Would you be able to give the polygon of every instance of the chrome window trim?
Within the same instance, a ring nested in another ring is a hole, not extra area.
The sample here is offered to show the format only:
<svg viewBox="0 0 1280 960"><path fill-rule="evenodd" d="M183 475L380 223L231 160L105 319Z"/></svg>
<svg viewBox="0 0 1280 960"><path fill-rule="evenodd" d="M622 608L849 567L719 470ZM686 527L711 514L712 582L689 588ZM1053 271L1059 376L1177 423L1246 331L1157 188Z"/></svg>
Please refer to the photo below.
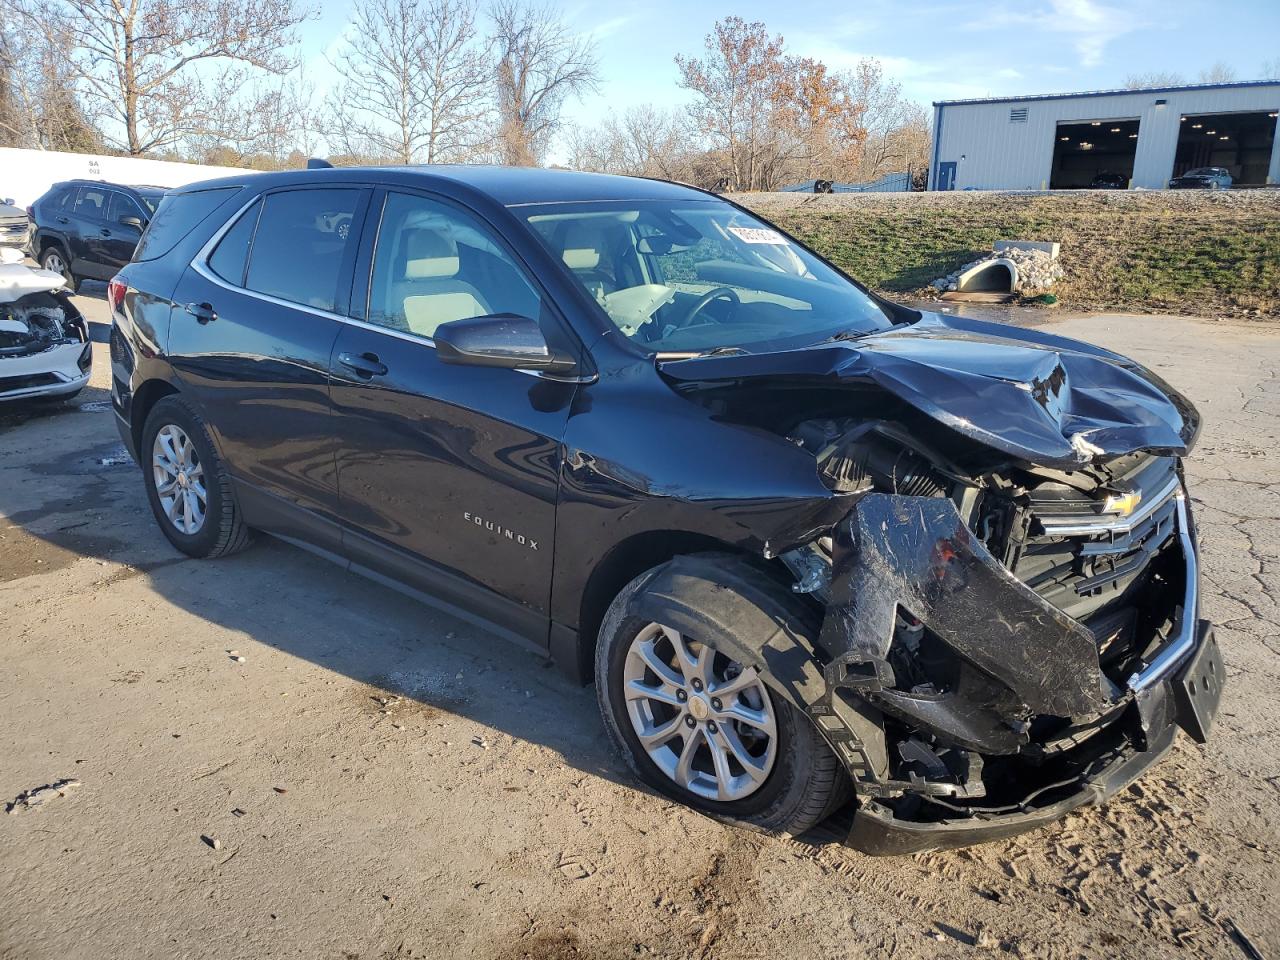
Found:
<svg viewBox="0 0 1280 960"><path fill-rule="evenodd" d="M232 284L217 275L207 263L219 243L245 212L265 195L259 193L237 209L200 249L190 263L190 267L206 280L228 291L275 305L299 310L320 317L435 349L436 345L431 337L407 332L287 300ZM570 377L552 374L537 370L516 368L514 372L537 378L567 383L594 383L598 378L598 374Z"/></svg>
<svg viewBox="0 0 1280 960"><path fill-rule="evenodd" d="M1102 515L1089 519L1081 519L1078 515L1058 518L1036 514L1036 518L1048 536L1074 536L1104 534L1127 534L1131 532L1167 503L1169 498L1179 494L1180 480L1175 476L1136 511L1128 517L1109 517Z"/></svg>

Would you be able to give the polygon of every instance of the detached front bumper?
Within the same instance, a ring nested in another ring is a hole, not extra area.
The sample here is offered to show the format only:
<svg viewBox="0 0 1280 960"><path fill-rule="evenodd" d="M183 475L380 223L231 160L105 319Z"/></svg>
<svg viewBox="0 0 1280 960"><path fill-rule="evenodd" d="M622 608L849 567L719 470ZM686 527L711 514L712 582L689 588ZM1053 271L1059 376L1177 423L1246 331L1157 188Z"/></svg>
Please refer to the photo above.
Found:
<svg viewBox="0 0 1280 960"><path fill-rule="evenodd" d="M72 394L83 388L90 378L92 363L92 344L75 338L68 338L35 353L15 356L0 356L0 401L27 399L39 397Z"/></svg>
<svg viewBox="0 0 1280 960"><path fill-rule="evenodd" d="M1049 824L1073 810L1092 804L1101 804L1139 778L1171 749L1179 728L1203 743L1218 708L1225 674L1221 654L1208 621L1198 621L1193 659L1172 676L1149 685L1109 730L1104 740L1093 745L1093 756L1075 780L1031 790L1022 802L987 811L972 807L965 816L941 816L927 820L898 818L887 804L873 800L861 803L845 843L870 855L896 855L955 848L1008 838Z"/></svg>
<svg viewBox="0 0 1280 960"><path fill-rule="evenodd" d="M950 848L1008 837L1048 823L1081 806L1102 802L1136 779L1170 749L1179 728L1203 743L1217 710L1226 673L1209 623L1199 619L1197 547L1184 493L1179 486L1170 509L1173 541L1164 549L1180 551L1185 572L1181 596L1167 598L1174 622L1162 645L1148 652L1128 678L1110 677L1099 668L1098 637L1026 587L974 539L949 501L884 495L865 496L837 535L831 597L823 629L824 647L835 656L825 669L827 696L812 712L856 779L860 801L847 843L870 854L896 854ZM902 677L903 655L891 622L899 613L915 618L935 638L934 660L944 648L956 672L932 685ZM1038 717L1058 726L1047 741L1034 732Z"/></svg>

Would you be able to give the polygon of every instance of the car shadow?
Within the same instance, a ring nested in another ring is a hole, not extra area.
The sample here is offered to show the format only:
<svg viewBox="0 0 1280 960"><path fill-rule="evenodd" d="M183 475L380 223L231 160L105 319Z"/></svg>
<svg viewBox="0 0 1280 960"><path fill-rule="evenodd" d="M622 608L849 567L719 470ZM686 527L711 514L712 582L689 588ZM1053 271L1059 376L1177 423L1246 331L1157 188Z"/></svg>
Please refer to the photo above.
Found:
<svg viewBox="0 0 1280 960"><path fill-rule="evenodd" d="M12 421L0 435L0 461L7 478L0 486L0 527L7 528L9 545L0 554L0 583L35 573L54 574L86 558L104 562L111 569L102 583L145 576L148 588L174 609L174 623L186 614L221 627L228 646L255 660L254 642L355 681L362 686L330 707L378 716L380 700L395 696L420 705L426 711L453 714L519 740L539 744L583 772L646 791L609 747L592 690L568 681L547 659L464 621L280 541L260 535L247 551L215 561L192 560L172 548L154 522L139 471L116 436L109 404L95 401Z"/></svg>

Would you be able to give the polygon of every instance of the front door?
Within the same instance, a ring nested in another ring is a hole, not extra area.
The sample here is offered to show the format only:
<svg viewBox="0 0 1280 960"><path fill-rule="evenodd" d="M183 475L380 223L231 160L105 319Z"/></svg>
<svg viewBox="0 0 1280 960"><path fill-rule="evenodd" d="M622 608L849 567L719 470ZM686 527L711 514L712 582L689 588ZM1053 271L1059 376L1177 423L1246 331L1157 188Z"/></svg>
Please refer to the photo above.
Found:
<svg viewBox="0 0 1280 960"><path fill-rule="evenodd" d="M105 271L112 277L131 260L144 228L148 220L148 216L130 195L116 191L111 191L107 220L102 228L101 253ZM121 222L127 219L136 219L140 225Z"/></svg>
<svg viewBox="0 0 1280 960"><path fill-rule="evenodd" d="M368 218L377 228L376 242L367 303L352 306L364 322L345 325L333 350L331 389L338 440L338 477L345 552L356 562L465 607L485 606L490 620L522 637L546 641L561 440L576 385L505 369L442 364L431 339L441 323L487 314L512 313L557 323L529 275L486 222L451 202L426 195L390 192Z"/></svg>
<svg viewBox="0 0 1280 960"><path fill-rule="evenodd" d="M946 162L939 162L937 172L935 187L936 190L950 191L955 189L955 182L957 170L957 162L951 161Z"/></svg>
<svg viewBox="0 0 1280 960"><path fill-rule="evenodd" d="M204 256L202 252L184 274L173 296L168 353L184 390L203 414L240 489L240 498L250 524L338 546L332 416L328 393L328 362L342 323L335 304L348 296L355 239L332 228L333 218L358 214L369 193L353 187L292 188L268 193L241 213ZM333 528L329 540L307 527L319 518Z"/></svg>

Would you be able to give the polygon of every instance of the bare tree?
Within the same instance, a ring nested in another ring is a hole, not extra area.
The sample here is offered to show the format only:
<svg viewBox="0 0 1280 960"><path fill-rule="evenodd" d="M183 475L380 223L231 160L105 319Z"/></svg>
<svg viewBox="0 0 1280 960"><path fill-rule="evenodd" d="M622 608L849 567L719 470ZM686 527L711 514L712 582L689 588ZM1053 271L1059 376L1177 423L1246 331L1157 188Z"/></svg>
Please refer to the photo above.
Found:
<svg viewBox="0 0 1280 960"><path fill-rule="evenodd" d="M1265 60L1262 64L1259 73L1259 78L1266 80L1280 80L1280 57Z"/></svg>
<svg viewBox="0 0 1280 960"><path fill-rule="evenodd" d="M67 31L70 50L68 67L90 113L109 122L108 138L133 156L171 148L185 137L201 131L210 132L217 107L238 96L256 72L283 74L294 66L287 52L293 41L295 27L307 16L292 0L53 0L37 5L32 0L22 0L16 11L26 23L51 39L56 31ZM251 107L239 113L239 125L256 121ZM222 70L211 79L215 66Z"/></svg>
<svg viewBox="0 0 1280 960"><path fill-rule="evenodd" d="M862 119L865 135L862 153L854 169L856 179L863 181L873 180L887 173L902 172L928 163L929 123L922 106L903 97L900 84L886 77L881 63L871 57L859 62L851 77L852 96L863 108Z"/></svg>
<svg viewBox="0 0 1280 960"><path fill-rule="evenodd" d="M572 127L567 137L569 164L572 169L674 180L687 180L691 178L694 153L686 123L680 114L660 110L649 104L631 108L621 115L611 115L597 128Z"/></svg>
<svg viewBox="0 0 1280 960"><path fill-rule="evenodd" d="M11 4L0 2L0 145L66 151L93 151L101 146L100 137L78 102L74 87L74 78L68 73L69 41L67 30L53 29L37 31L22 17L11 15Z"/></svg>
<svg viewBox="0 0 1280 960"><path fill-rule="evenodd" d="M334 65L341 79L330 100L335 121L330 133L338 149L347 155L391 159L401 163L458 161L472 159L485 140L491 111L490 91L493 72L488 52L476 29L476 9L472 0L359 0L349 31L350 43Z"/></svg>
<svg viewBox="0 0 1280 960"><path fill-rule="evenodd" d="M574 33L551 6L534 7L521 0L498 0L490 10L492 36L497 62L497 101L500 123L499 134L502 159L512 165L536 165L545 155L551 137L560 126L562 106L569 99L597 90L599 71L592 40Z"/></svg>
<svg viewBox="0 0 1280 960"><path fill-rule="evenodd" d="M1217 61L1208 68L1199 71L1199 82L1204 83L1223 83L1234 82L1238 80L1238 74L1234 67L1222 61Z"/></svg>
<svg viewBox="0 0 1280 960"><path fill-rule="evenodd" d="M1178 86L1186 83L1185 78L1176 72L1172 71L1149 71L1142 73L1134 73L1126 76L1124 87L1130 90L1135 90Z"/></svg>
<svg viewBox="0 0 1280 960"><path fill-rule="evenodd" d="M703 58L676 56L675 61L680 73L680 85L697 95L690 112L712 149L721 152L727 160L726 177L732 190L771 189L772 172L777 166L779 146L773 116L786 66L782 36L770 37L763 23L731 16L717 22L712 32L705 37Z"/></svg>

